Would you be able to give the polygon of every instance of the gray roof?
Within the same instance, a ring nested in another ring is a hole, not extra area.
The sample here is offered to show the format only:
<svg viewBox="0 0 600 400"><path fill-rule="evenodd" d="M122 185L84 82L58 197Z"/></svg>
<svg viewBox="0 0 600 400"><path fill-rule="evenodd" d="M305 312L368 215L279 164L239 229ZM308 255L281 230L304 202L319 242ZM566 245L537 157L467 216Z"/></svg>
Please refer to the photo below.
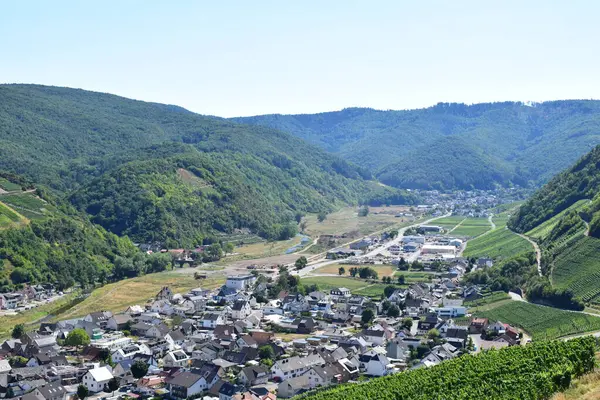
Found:
<svg viewBox="0 0 600 400"><path fill-rule="evenodd" d="M188 388L194 385L198 380L202 378L202 376L192 372L184 371L174 376L170 379L168 381L169 384Z"/></svg>

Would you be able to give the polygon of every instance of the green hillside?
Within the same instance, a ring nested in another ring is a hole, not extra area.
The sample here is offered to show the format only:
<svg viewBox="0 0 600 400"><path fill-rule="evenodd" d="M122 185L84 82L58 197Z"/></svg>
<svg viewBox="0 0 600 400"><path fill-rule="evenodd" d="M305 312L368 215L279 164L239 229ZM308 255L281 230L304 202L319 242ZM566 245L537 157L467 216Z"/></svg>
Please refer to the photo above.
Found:
<svg viewBox="0 0 600 400"><path fill-rule="evenodd" d="M575 295L587 302L598 303L600 294L600 239L580 235L561 249L561 251L553 261L552 276L552 282L557 287L571 290Z"/></svg>
<svg viewBox="0 0 600 400"><path fill-rule="evenodd" d="M129 234L138 241L156 240L176 246L193 244L216 232L230 232L236 228L249 228L268 238L287 237L292 231L289 227L298 213L329 211L342 204L360 204L413 203L415 198L409 193L383 186L371 180L370 173L295 137L270 128L242 125L218 118L201 116L174 106L135 101L112 95L72 89L31 85L0 85L0 169L22 175L34 182L51 187L59 196L68 198L76 207L91 214L93 221L118 234Z"/></svg>
<svg viewBox="0 0 600 400"><path fill-rule="evenodd" d="M233 119L239 122L272 127L293 134L371 170L385 183L409 188L491 188L497 184L506 185L512 183L523 185L543 183L574 162L591 147L600 143L600 101L573 100L545 102L529 106L516 102L488 103L471 105L442 103L425 109L398 111L385 111L362 108L350 108L335 112L300 115L266 115Z"/></svg>

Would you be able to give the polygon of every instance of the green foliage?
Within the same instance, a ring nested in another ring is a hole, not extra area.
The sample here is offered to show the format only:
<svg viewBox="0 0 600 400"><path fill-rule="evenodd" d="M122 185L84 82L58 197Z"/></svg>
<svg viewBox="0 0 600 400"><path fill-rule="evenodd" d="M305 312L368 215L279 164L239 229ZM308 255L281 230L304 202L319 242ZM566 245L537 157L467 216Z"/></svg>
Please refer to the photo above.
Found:
<svg viewBox="0 0 600 400"><path fill-rule="evenodd" d="M343 204L368 204L371 198L412 203L415 199L413 195L370 181L370 174L295 137L272 129L238 124L221 119L194 114L178 107L135 101L105 94L62 88L27 85L1 85L0 90L0 168L26 177L63 194L79 209L90 214L94 222L119 235L127 235L136 241L157 241L171 245L186 247L199 244L216 232L230 232L238 228L249 228L265 238L282 239L293 237L297 231L296 214L308 212L329 212Z"/></svg>
<svg viewBox="0 0 600 400"><path fill-rule="evenodd" d="M549 307L517 301L511 301L489 310L475 313L478 316L484 317L494 320L498 320L521 328L531 335L534 340L550 340L565 336L587 332L600 330L600 318L582 313L567 311Z"/></svg>
<svg viewBox="0 0 600 400"><path fill-rule="evenodd" d="M0 261L8 260L14 267L10 275L12 282L4 281L0 289L9 291L12 287L11 283L22 283L57 282L60 289L72 286L75 282L85 286L104 280L114 272L116 277L129 276L120 272L118 267L125 259L129 264L138 259L143 263L144 257L128 238L120 238L86 221L66 216L60 216L43 220L32 221L27 227L0 231ZM130 276L138 275L138 270Z"/></svg>
<svg viewBox="0 0 600 400"><path fill-rule="evenodd" d="M77 328L68 333L65 343L68 346L87 346L90 342L90 338L86 331L80 328Z"/></svg>
<svg viewBox="0 0 600 400"><path fill-rule="evenodd" d="M400 310L398 306L396 305L391 305L388 309L386 313L387 316L391 318L396 318L400 316Z"/></svg>
<svg viewBox="0 0 600 400"><path fill-rule="evenodd" d="M88 396L89 392L86 386L82 384L80 384L77 388L77 398L78 396L79 400L83 400Z"/></svg>
<svg viewBox="0 0 600 400"><path fill-rule="evenodd" d="M323 222L327 218L327 214L323 212L319 212L317 218L318 222Z"/></svg>
<svg viewBox="0 0 600 400"><path fill-rule="evenodd" d="M600 146L598 146L584 156L570 168L559 174L551 180L522 205L518 211L509 222L509 227L518 232L527 232L583 199L594 199L600 190Z"/></svg>
<svg viewBox="0 0 600 400"><path fill-rule="evenodd" d="M362 108L349 108L341 111L308 115L268 115L234 119L240 122L272 127L291 133L359 165L371 169L380 180L388 184L412 188L492 188L498 184L506 185L512 183L524 185L543 182L573 162L597 142L596 132L600 123L598 101L553 101L537 104L534 108L513 102L477 104L473 105L442 103L425 109L401 111L384 111Z"/></svg>
<svg viewBox="0 0 600 400"><path fill-rule="evenodd" d="M375 315L374 311L368 308L364 310L363 311L361 315L361 321L363 325L367 325L369 324L374 320L375 316Z"/></svg>
<svg viewBox="0 0 600 400"><path fill-rule="evenodd" d="M413 319L411 318L404 318L402 321L402 327L406 329L411 329L413 324Z"/></svg>
<svg viewBox="0 0 600 400"><path fill-rule="evenodd" d="M407 372L374 379L359 385L353 384L341 385L333 388L306 393L298 398L308 400L384 399L413 399L417 400L434 399L459 400L468 399L503 399L540 400L550 398L552 394L569 387L571 380L593 370L595 363L595 342L593 338L588 337L565 342L558 341L537 343L526 346L515 346L497 351L485 352L475 356L465 356L444 362L434 367L411 370Z"/></svg>
<svg viewBox="0 0 600 400"><path fill-rule="evenodd" d="M338 270L338 274L340 275L344 275L346 271L344 267L339 267Z"/></svg>
<svg viewBox="0 0 600 400"><path fill-rule="evenodd" d="M600 294L600 285L597 284L600 280L600 239L580 235L577 239L565 246L553 261L552 276L552 282L558 288L570 290L576 296L587 302L598 302Z"/></svg>
<svg viewBox="0 0 600 400"><path fill-rule="evenodd" d="M369 213L369 207L366 205L364 205L359 208L358 215L360 217L366 217Z"/></svg>
<svg viewBox="0 0 600 400"><path fill-rule="evenodd" d="M131 366L131 370L132 374L135 379L139 379L145 376L149 368L148 364L141 360L136 360Z"/></svg>
<svg viewBox="0 0 600 400"><path fill-rule="evenodd" d="M308 263L308 261L306 257L304 256L302 256L296 260L294 265L297 270L299 270L305 267Z"/></svg>
<svg viewBox="0 0 600 400"><path fill-rule="evenodd" d="M23 324L18 324L14 326L14 327L11 334L12 338L17 339L21 338L25 333L25 328Z"/></svg>
<svg viewBox="0 0 600 400"><path fill-rule="evenodd" d="M262 359L267 359L272 360L275 358L275 354L272 346L266 345L259 347L259 357L262 361Z"/></svg>

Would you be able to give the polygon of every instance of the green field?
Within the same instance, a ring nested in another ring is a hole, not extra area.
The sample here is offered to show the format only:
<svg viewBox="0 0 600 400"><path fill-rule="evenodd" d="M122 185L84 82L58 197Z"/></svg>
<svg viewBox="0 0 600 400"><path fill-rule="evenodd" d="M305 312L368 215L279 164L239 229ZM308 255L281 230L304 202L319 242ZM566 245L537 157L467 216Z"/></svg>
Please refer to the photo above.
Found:
<svg viewBox="0 0 600 400"><path fill-rule="evenodd" d="M458 216L453 216L436 219L432 224L434 224L442 227L447 231L448 231L452 229L461 222L467 218L463 216Z"/></svg>
<svg viewBox="0 0 600 400"><path fill-rule="evenodd" d="M454 236L476 237L490 230L491 226L487 218L467 218L455 229L450 233Z"/></svg>
<svg viewBox="0 0 600 400"><path fill-rule="evenodd" d="M550 340L571 335L600 330L600 318L581 313L568 311L517 301L510 301L485 311L477 311L474 315L488 318L494 321L499 321L519 327L525 331L531 336L533 340Z"/></svg>
<svg viewBox="0 0 600 400"><path fill-rule="evenodd" d="M28 222L23 217L14 211L6 205L0 201L0 229L21 224Z"/></svg>
<svg viewBox="0 0 600 400"><path fill-rule="evenodd" d="M600 295L600 239L584 236L582 235L567 246L560 252L554 261L554 266L552 270L552 282L557 287L571 290L576 296L581 298L587 302L597 302Z"/></svg>
<svg viewBox="0 0 600 400"><path fill-rule="evenodd" d="M47 203L36 196L32 193L18 193L20 194L0 195L0 200L13 209L29 219L39 219L44 218L56 211L55 207Z"/></svg>
<svg viewBox="0 0 600 400"><path fill-rule="evenodd" d="M432 279L436 277L436 274L431 273L427 272L415 271L395 271L393 279L397 280L400 275L405 275L405 282L409 284L413 283L424 282L428 282Z"/></svg>
<svg viewBox="0 0 600 400"><path fill-rule="evenodd" d="M20 185L10 182L4 178L0 177L0 188L6 191L17 191L22 189Z"/></svg>
<svg viewBox="0 0 600 400"><path fill-rule="evenodd" d="M552 230L558 223L564 214L571 210L578 210L582 208L589 203L589 200L580 200L568 208L539 225L526 233L526 235L535 238L542 239L552 231Z"/></svg>
<svg viewBox="0 0 600 400"><path fill-rule="evenodd" d="M489 257L495 259L505 259L523 253L534 251L532 245L526 240L504 227L494 230L483 236L474 239L468 242L465 250L463 254L466 257Z"/></svg>
<svg viewBox="0 0 600 400"><path fill-rule="evenodd" d="M507 293L500 291L496 291L482 297L482 298L470 301L464 301L464 305L468 307L480 307L485 305L489 305L497 302L510 299L510 297Z"/></svg>
<svg viewBox="0 0 600 400"><path fill-rule="evenodd" d="M346 277L323 276L321 277L307 277L301 279L301 283L306 285L310 285L314 284L318 285L320 290L328 291L334 288L343 287L350 289L353 292L358 289L363 288L371 284L363 280Z"/></svg>

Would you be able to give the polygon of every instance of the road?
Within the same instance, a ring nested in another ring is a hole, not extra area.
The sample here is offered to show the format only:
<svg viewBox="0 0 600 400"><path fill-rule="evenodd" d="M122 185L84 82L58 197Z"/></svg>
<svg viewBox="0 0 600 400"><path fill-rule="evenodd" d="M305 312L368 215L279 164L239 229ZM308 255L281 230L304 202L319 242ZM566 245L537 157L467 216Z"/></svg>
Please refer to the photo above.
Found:
<svg viewBox="0 0 600 400"><path fill-rule="evenodd" d="M518 235L529 242L534 247L536 254L536 259L538 272L539 276L542 276L541 261L541 251L538 244L527 236L519 233L516 234Z"/></svg>
<svg viewBox="0 0 600 400"><path fill-rule="evenodd" d="M372 257L378 254L382 251L386 251L390 247L401 242L405 232L409 229L423 224L427 224L438 219L447 217L452 214L449 213L442 216L436 217L408 226L398 229L398 235L393 239L376 248L360 257L358 258L363 258ZM304 268L298 271L292 271L291 273L300 277L306 276L316 269L329 265L340 263L341 260L329 260L321 259L310 263ZM362 237L365 238L370 236L373 234ZM363 238L355 240L356 242Z"/></svg>

